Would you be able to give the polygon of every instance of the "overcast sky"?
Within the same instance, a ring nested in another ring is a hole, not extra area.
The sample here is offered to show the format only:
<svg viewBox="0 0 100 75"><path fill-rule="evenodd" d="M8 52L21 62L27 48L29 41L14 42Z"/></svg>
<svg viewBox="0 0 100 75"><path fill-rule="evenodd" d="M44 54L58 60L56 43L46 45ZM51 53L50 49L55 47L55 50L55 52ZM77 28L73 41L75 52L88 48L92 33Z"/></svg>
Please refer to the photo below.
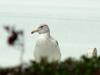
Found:
<svg viewBox="0 0 100 75"><path fill-rule="evenodd" d="M3 26L7 24L14 25L18 28L16 29L24 29L25 31L26 53L25 51L24 60L26 61L30 61L28 60L33 59L33 51L36 40L37 34L31 35L30 33L32 29L35 25L38 25L43 23L47 23L49 26L51 31L51 35L56 39L60 42L59 43L62 55L62 59L63 59L70 56L72 57L79 58L82 54L86 54L88 49L88 48L92 48L96 47L98 50L98 56L100 53L100 1L98 0L0 0L0 43L0 64L4 66L19 64L19 56L20 52L15 49L16 48L10 47L6 44L6 40L8 35L4 29L3 30Z"/></svg>

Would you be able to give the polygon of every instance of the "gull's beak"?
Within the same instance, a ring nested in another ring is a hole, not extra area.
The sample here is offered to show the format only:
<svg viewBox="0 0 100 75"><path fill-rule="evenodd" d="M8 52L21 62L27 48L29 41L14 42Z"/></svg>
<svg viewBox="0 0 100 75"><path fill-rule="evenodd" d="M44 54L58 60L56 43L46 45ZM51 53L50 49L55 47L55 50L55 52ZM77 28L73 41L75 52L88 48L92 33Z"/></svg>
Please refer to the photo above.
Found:
<svg viewBox="0 0 100 75"><path fill-rule="evenodd" d="M32 34L39 31L39 30L40 29L37 28L33 29L34 30L30 33Z"/></svg>

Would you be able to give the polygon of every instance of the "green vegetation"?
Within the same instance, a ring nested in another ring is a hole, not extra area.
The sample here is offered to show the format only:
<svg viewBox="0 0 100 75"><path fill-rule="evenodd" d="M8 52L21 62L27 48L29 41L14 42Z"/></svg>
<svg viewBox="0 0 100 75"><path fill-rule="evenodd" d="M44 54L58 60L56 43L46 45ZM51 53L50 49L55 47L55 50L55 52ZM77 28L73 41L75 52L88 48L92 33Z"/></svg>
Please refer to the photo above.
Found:
<svg viewBox="0 0 100 75"><path fill-rule="evenodd" d="M31 61L31 65L26 68L23 69L23 71L21 71L21 66L14 67L12 68L0 69L0 75L100 75L100 55L99 57L95 57L89 58L85 56L83 56L78 60L76 60L72 58L68 58L65 60L58 63L56 62L51 63L47 63L46 60L41 60L41 63L36 63L35 61Z"/></svg>

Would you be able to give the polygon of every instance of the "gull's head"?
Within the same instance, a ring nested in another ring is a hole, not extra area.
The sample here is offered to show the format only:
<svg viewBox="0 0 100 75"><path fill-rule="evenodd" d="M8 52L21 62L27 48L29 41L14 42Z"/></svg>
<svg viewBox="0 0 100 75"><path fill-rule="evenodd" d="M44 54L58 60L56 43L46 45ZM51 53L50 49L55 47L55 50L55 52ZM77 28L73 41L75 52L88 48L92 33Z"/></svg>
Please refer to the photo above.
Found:
<svg viewBox="0 0 100 75"><path fill-rule="evenodd" d="M32 34L36 32L38 32L40 34L49 33L49 31L50 33L49 28L47 24L42 24L42 25L35 27L31 33Z"/></svg>

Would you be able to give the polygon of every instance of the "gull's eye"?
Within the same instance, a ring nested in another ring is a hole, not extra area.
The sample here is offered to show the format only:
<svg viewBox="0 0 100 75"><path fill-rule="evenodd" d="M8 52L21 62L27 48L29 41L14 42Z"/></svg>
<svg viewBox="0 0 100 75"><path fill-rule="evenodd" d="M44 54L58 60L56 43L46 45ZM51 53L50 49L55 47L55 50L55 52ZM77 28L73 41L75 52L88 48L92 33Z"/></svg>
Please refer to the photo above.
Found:
<svg viewBox="0 0 100 75"><path fill-rule="evenodd" d="M45 26L40 26L40 28L43 28Z"/></svg>

